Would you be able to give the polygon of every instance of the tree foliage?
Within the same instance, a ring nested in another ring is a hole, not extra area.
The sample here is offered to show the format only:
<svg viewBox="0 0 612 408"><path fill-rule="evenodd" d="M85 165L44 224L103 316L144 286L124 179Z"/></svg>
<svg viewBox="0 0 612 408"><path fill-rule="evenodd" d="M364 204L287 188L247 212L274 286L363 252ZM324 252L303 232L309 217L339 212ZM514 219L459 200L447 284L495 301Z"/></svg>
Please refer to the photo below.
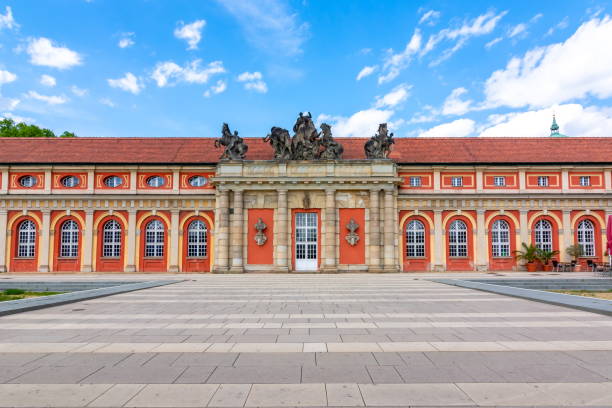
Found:
<svg viewBox="0 0 612 408"><path fill-rule="evenodd" d="M12 119L6 118L1 120L0 121L0 137L77 137L74 133L66 131L58 136L52 130L39 127L35 125L23 123L15 123Z"/></svg>

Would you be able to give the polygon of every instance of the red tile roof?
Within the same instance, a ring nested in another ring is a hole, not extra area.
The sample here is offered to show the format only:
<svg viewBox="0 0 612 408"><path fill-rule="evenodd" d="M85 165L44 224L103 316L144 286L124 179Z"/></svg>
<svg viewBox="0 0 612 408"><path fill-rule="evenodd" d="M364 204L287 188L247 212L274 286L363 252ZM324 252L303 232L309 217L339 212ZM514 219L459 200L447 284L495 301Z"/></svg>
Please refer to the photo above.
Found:
<svg viewBox="0 0 612 408"><path fill-rule="evenodd" d="M198 164L217 163L223 148L214 148L214 138L0 138L0 164ZM396 138L390 158L399 163L410 164L472 164L485 163L498 164L527 163L535 164L558 163L612 163L612 137L592 138L548 138ZM246 160L265 160L274 158L271 147L260 138L244 138L249 147ZM344 159L365 159L363 148L366 138L337 138L344 147Z"/></svg>

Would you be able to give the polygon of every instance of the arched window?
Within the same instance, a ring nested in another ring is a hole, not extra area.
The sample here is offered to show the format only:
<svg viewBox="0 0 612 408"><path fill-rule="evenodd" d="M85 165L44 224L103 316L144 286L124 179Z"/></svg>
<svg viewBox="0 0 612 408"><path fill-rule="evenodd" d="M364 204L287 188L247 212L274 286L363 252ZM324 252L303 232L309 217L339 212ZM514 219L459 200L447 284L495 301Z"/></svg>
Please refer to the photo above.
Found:
<svg viewBox="0 0 612 408"><path fill-rule="evenodd" d="M152 220L146 225L145 234L145 257L164 257L164 233L165 235L164 227L161 221L157 220Z"/></svg>
<svg viewBox="0 0 612 408"><path fill-rule="evenodd" d="M194 258L205 258L207 255L207 230L206 226L204 222L200 220L194 220L189 224L188 229L188 241L187 256Z"/></svg>
<svg viewBox="0 0 612 408"><path fill-rule="evenodd" d="M546 220L539 220L535 225L534 231L535 239L535 246L540 249L547 251L553 251L552 244L553 244L552 237L552 226L550 222Z"/></svg>
<svg viewBox="0 0 612 408"><path fill-rule="evenodd" d="M467 227L465 223L461 220L456 220L450 223L448 238L449 236L449 257L468 257L467 238Z"/></svg>
<svg viewBox="0 0 612 408"><path fill-rule="evenodd" d="M29 220L25 220L21 222L18 228L18 238L17 257L22 258L33 258L35 255L36 231L36 227L33 221Z"/></svg>
<svg viewBox="0 0 612 408"><path fill-rule="evenodd" d="M508 222L500 219L493 222L491 230L492 257L510 257L510 228Z"/></svg>
<svg viewBox="0 0 612 408"><path fill-rule="evenodd" d="M590 220L586 219L581 221L578 225L577 230L577 240L578 244L582 246L582 256L587 257L595 257L595 236L594 225Z"/></svg>
<svg viewBox="0 0 612 408"><path fill-rule="evenodd" d="M78 256L79 230L78 224L73 220L68 220L63 223L61 227L60 248L60 257L74 258Z"/></svg>
<svg viewBox="0 0 612 408"><path fill-rule="evenodd" d="M103 234L102 257L109 258L119 258L121 254L121 233L122 235L121 225L115 220L109 220L104 224L103 229Z"/></svg>
<svg viewBox="0 0 612 408"><path fill-rule="evenodd" d="M406 227L406 257L425 257L425 228L422 222L418 220L411 220Z"/></svg>

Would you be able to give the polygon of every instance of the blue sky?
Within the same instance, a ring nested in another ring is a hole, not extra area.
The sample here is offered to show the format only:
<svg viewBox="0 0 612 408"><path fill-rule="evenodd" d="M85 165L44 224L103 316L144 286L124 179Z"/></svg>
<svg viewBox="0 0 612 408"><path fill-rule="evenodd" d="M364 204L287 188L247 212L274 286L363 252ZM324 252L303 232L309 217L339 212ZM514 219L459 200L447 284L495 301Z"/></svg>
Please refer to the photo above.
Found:
<svg viewBox="0 0 612 408"><path fill-rule="evenodd" d="M311 111L316 121L330 123L335 136L371 136L379 123L386 121L399 137L484 136L547 136L553 110L564 133L573 136L612 136L612 10L610 1L371 1L207 0L135 0L125 1L95 0L0 0L0 115L61 131L70 130L81 136L155 137L164 136L217 137L224 121L243 136L263 137L273 125L291 128L299 111Z"/></svg>

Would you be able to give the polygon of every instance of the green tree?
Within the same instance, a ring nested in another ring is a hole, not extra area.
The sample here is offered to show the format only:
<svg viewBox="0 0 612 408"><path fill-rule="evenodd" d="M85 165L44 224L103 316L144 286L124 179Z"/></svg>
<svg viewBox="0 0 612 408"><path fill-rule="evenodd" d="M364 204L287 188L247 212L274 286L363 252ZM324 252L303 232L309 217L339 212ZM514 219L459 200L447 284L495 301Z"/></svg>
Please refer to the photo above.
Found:
<svg viewBox="0 0 612 408"><path fill-rule="evenodd" d="M41 128L35 125L23 123L15 123L11 118L6 118L1 120L0 121L0 137L58 137L53 131L49 129ZM60 137L77 137L74 133L66 131L59 136Z"/></svg>

